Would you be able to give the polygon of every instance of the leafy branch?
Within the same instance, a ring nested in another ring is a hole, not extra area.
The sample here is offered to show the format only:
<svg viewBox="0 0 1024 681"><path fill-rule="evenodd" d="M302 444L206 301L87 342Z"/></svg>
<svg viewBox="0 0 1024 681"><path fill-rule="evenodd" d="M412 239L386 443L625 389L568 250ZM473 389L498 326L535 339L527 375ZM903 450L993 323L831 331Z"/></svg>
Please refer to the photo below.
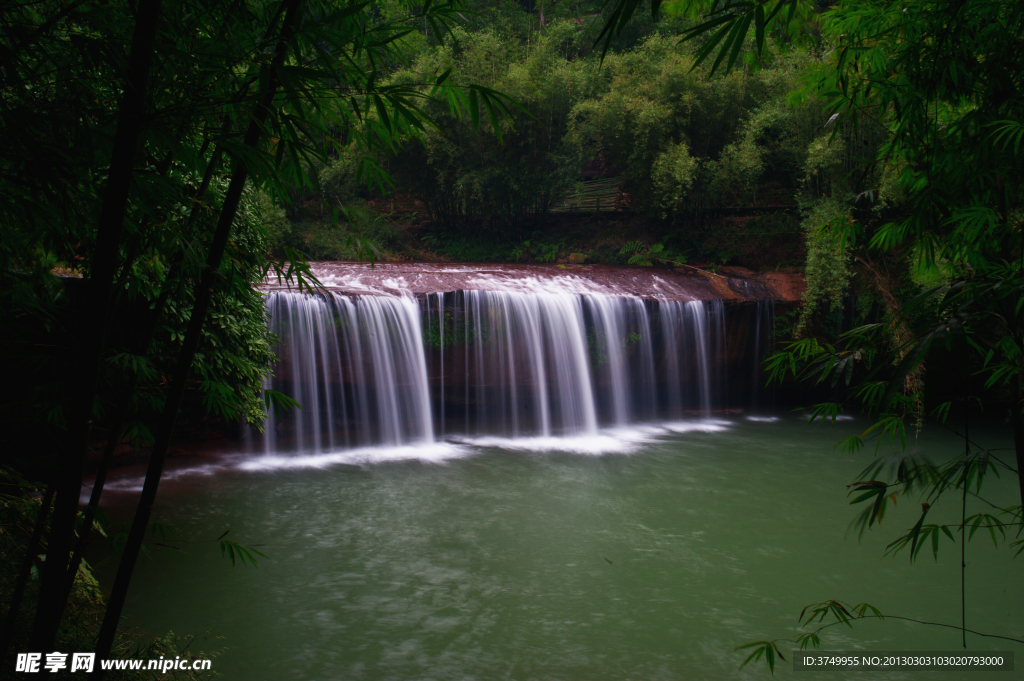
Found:
<svg viewBox="0 0 1024 681"><path fill-rule="evenodd" d="M258 567L257 557L268 558L268 556L259 550L257 545L244 544L225 538L231 530L227 530L217 538L210 540L191 540L179 538L177 528L169 523L152 522L150 526L148 543L153 546L159 547L170 551L172 555L184 551L182 544L217 544L223 557L229 558L234 568L237 559L243 565L250 564L254 567ZM108 546L115 555L121 555L127 538L127 533L119 532L109 536Z"/></svg>
<svg viewBox="0 0 1024 681"><path fill-rule="evenodd" d="M699 50L694 65L694 69L708 59L718 47L717 55L711 70L712 74L727 58L726 71L733 69L753 24L755 54L760 61L763 51L766 33L779 29L788 31L802 7L805 12L811 4L803 0L771 0L759 2L748 0L712 0L706 15L708 19L683 33L682 42L711 34ZM602 30L595 40L595 46L601 46L601 59L605 56L613 38L619 35L629 22L642 0L616 0ZM657 19L663 0L651 0L651 15Z"/></svg>
<svg viewBox="0 0 1024 681"><path fill-rule="evenodd" d="M788 643L798 644L800 651L810 647L819 649L821 642L820 633L826 629L840 624L853 628L853 621L869 619L885 619L912 622L924 625L953 629L983 637L999 639L1024 644L1024 639L986 633L954 625L895 615L883 615L879 609L867 603L862 603L852 606L837 600L829 600L805 606L798 617L803 627L816 623L821 625L811 631L805 632L793 638L781 638L770 640L757 641L738 646L736 650L753 649L741 666L764 659L771 673L774 673L776 657L786 661L778 645ZM835 621L822 624L830 615Z"/></svg>

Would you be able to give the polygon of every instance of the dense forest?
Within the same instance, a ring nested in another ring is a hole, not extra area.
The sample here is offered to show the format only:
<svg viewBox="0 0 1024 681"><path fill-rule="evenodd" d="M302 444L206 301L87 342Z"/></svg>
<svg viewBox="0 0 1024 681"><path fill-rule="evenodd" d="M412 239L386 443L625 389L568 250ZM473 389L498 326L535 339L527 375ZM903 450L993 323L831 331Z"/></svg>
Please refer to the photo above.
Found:
<svg viewBox="0 0 1024 681"><path fill-rule="evenodd" d="M415 86L427 74L447 73L454 82L481 83L513 98L518 105L498 129L478 127L443 102L430 103L425 110L437 124L395 151L371 159L388 173L388 185L368 184L359 177L358 164L367 160L353 151L320 167L318 191L292 191L290 201L268 211L275 247L298 247L318 259L351 259L358 255L346 242L349 229L372 239L389 258L553 263L575 254L578 261L623 263L655 246L661 263L683 262L797 269L802 265L800 218L827 200L852 166L844 133L833 146L822 103L815 98L793 103L799 77L814 58L770 39L760 64L750 55L742 68L711 77L708 68L695 68L695 43L680 43L680 34L689 23L682 14L668 12L658 24L638 15L603 57L593 42L604 21L597 6L530 8L511 5L473 8L472 21L454 31L449 42L441 47L421 38L411 44L407 62L388 74L393 85ZM353 210L352 219L336 228L332 208ZM626 242L639 243L622 253Z"/></svg>
<svg viewBox="0 0 1024 681"><path fill-rule="evenodd" d="M360 261L377 266L400 261L601 264L687 270L706 275L776 271L803 274L807 287L799 305L780 311L769 370L775 381L809 380L833 388L814 416L833 420L844 408L869 414L873 425L844 443L848 450L911 441L924 425L976 402L1013 429L1016 456L995 464L979 451L939 467L904 452L856 484L871 508L857 522L872 527L899 494L964 490L996 467L1018 477L1024 497L1024 284L1024 5L989 0L890 2L880 0L639 3L635 0L472 0L438 3L283 0L279 3L164 0L121 3L46 1L0 3L0 115L6 135L0 151L0 345L10 368L4 397L3 582L3 665L22 649L49 650L72 641L103 656L138 644L117 626L137 557L153 531L150 516L163 468L177 438L237 435L247 425L260 428L269 408L301 408L291 397L264 388L276 355L260 285L269 278L316 291L309 261ZM149 466L136 515L124 528L106 524L97 503L107 471L117 456ZM121 566L111 590L101 591L82 556L106 534ZM984 521L1012 543L1022 508L1012 504ZM947 527L925 524L929 502L905 540L912 554ZM254 560L253 548L220 537L221 550ZM85 475L98 474L93 501L79 507ZM771 662L779 651L773 641L754 651Z"/></svg>

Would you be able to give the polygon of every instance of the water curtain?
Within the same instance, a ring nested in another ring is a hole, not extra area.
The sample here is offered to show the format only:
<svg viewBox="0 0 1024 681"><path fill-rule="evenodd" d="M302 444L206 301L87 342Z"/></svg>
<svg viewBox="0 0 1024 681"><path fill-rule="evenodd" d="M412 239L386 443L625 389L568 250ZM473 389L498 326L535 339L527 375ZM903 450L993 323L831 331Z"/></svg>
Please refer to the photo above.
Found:
<svg viewBox="0 0 1024 681"><path fill-rule="evenodd" d="M271 411L262 445L265 451L328 451L352 447L413 445L461 435L498 435L506 437L585 435L638 422L703 416L741 401L757 405L758 360L770 337L772 306L759 304L747 324L746 354L743 386L750 386L749 395L729 396L730 345L727 341L726 308L721 301L654 301L634 297L564 292L471 291L417 295L306 295L282 290L267 294L271 328L280 339L279 362L266 386L294 397L303 407L283 414Z"/></svg>

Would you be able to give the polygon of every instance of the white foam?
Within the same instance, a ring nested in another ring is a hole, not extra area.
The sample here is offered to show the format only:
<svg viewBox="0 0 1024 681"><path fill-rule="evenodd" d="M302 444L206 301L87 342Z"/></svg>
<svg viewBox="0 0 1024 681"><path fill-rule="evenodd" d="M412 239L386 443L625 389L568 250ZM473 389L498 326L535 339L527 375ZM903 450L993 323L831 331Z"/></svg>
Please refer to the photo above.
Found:
<svg viewBox="0 0 1024 681"><path fill-rule="evenodd" d="M713 433L722 432L728 429L731 424L727 421L721 420L704 419L700 420L667 422L660 424L665 429L677 434L696 432Z"/></svg>
<svg viewBox="0 0 1024 681"><path fill-rule="evenodd" d="M774 416L756 416L753 415L744 417L747 421L767 423L774 423L780 421L780 417Z"/></svg>
<svg viewBox="0 0 1024 681"><path fill-rule="evenodd" d="M537 295L577 295L598 294L631 297L629 293L615 286L570 274L564 274L555 277L522 276L516 277L502 276L497 278L493 276L483 277L469 277L466 282L475 290L498 290Z"/></svg>
<svg viewBox="0 0 1024 681"><path fill-rule="evenodd" d="M471 456L486 448L543 453L567 453L592 456L608 454L631 454L666 436L690 433L716 433L726 431L732 425L728 421L704 419L633 425L629 427L607 428L593 433L560 436L510 437L488 436L454 438L447 442L434 442L387 447L379 446L315 453L270 454L253 456L245 454L224 456L219 462L168 470L162 477L163 481L199 476L209 476L232 470L257 472L296 469L324 469L338 465L368 465L413 460L436 464ZM108 480L104 490L117 493L138 492L143 488L143 475ZM91 488L82 488L82 503L87 503ZM752 420L779 419L775 417L747 417Z"/></svg>
<svg viewBox="0 0 1024 681"><path fill-rule="evenodd" d="M454 459L466 457L473 453L469 448L455 444L442 442L435 442L412 445L405 445L390 447L370 447L319 453L299 453L288 455L269 454L245 459L237 465L238 470L261 471L310 468L322 469L337 465L358 465L375 464L398 461L415 460L438 464Z"/></svg>
<svg viewBox="0 0 1024 681"><path fill-rule="evenodd" d="M351 294L400 295L410 292L431 293L449 290L508 291L521 293L582 294L669 299L687 301L707 297L708 290L701 290L699 295L693 291L692 275L684 276L662 272L658 275L641 269L605 268L579 270L558 266L533 265L512 267L469 265L380 264L376 267L353 263L312 263L315 273L323 284Z"/></svg>
<svg viewBox="0 0 1024 681"><path fill-rule="evenodd" d="M627 439L601 433L590 435L522 437L510 438L491 436L464 439L460 442L483 448L496 448L517 451L544 452L560 452L587 455L597 455L615 453L630 453L640 448L648 440L644 439Z"/></svg>
<svg viewBox="0 0 1024 681"><path fill-rule="evenodd" d="M445 442L389 447L369 447L320 453L273 454L246 458L236 465L236 469L252 471L310 468L324 469L334 465L368 465L405 460L418 460L430 463L440 463L473 455L483 448L494 448L512 451L567 453L584 455L627 454L635 452L667 435L691 433L714 433L726 431L730 425L729 421L713 420L695 420L633 425L629 427L603 429L594 433L557 436L508 437L494 436L456 436Z"/></svg>
<svg viewBox="0 0 1024 681"><path fill-rule="evenodd" d="M161 476L161 483L194 476L212 476L232 468L224 463L211 463L201 465L166 469ZM117 493L138 493L142 491L145 479L144 475L121 477L111 477L105 482L103 491ZM80 495L81 503L85 504L89 501L92 491L93 485L89 484L83 487Z"/></svg>
<svg viewBox="0 0 1024 681"><path fill-rule="evenodd" d="M628 454L636 451L666 435L693 432L720 432L726 430L729 424L724 421L700 420L649 424L618 428L607 428L595 433L558 436L512 437L486 436L458 438L457 442L484 448L496 448L515 451L546 452L561 452L585 455Z"/></svg>

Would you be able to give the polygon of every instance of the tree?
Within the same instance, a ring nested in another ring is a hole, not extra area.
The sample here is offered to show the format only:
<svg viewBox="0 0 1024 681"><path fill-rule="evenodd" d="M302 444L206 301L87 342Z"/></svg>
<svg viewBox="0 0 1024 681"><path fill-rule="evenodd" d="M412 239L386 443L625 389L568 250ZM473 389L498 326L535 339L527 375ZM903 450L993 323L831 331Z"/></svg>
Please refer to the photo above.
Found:
<svg viewBox="0 0 1024 681"><path fill-rule="evenodd" d="M71 547L89 532L89 523L78 527L78 501L86 457L100 427L106 427L108 444L119 440L127 407L144 394L156 417L146 486L126 545L99 646L101 655L109 650L181 405L190 386L198 384L209 408L230 416L259 421L258 391L270 357L259 297L252 289L273 270L302 287L309 283L308 269L294 252L285 264L263 261L258 245L265 237L252 219L254 186L281 198L291 184L315 186L314 162L323 162L334 149L352 143L370 159L377 149L391 148L398 137L433 125L419 104L435 94L450 98L477 119L484 108L495 125L507 111L501 97L487 88L456 89L433 73L430 90L383 84L379 65L400 58L400 40L411 31L408 19L423 20L440 41L455 16L454 4L429 4L392 22L377 19L371 4L286 0L276 5L154 0L138 5L50 2L6 5L2 58L4 126L21 131L2 152L3 216L0 256L4 313L27 328L61 329L72 360L60 368L62 401L45 396L41 405L57 428L56 490L33 636L35 649L52 650L71 579L78 573ZM54 269L83 276L71 321L61 307L72 288L57 285ZM368 159L360 172L383 179L380 169ZM232 332L224 333L224 318L235 315Z"/></svg>
<svg viewBox="0 0 1024 681"><path fill-rule="evenodd" d="M581 161L564 140L571 109L599 86L594 66L576 59L578 37L575 25L560 20L546 27L543 35L535 36L529 49L515 38L504 38L491 29L470 33L457 28L450 44L423 53L412 67L395 73L392 83L411 84L420 81L419 72L450 71L453 82L481 82L514 98L522 107L500 128L478 133L471 121L460 120L459 113L439 102L428 109L442 129L424 133L421 145L408 145L385 163L397 186L422 200L430 216L443 232L461 238L482 222L494 241L521 240L524 225L538 225L578 178Z"/></svg>
<svg viewBox="0 0 1024 681"><path fill-rule="evenodd" d="M841 335L837 343L805 336L771 359L773 377L793 376L850 385L850 399L877 419L866 432L843 443L854 451L873 438L906 445L908 425L918 428L929 410L943 420L955 398L967 409L969 396L1005 410L1014 429L1015 466L967 443L964 456L936 467L908 455L901 446L889 460L876 460L853 486L854 503L871 503L858 519L862 529L880 522L893 493L923 495L922 515L916 525L892 544L893 551L906 547L914 558L929 539L937 551L940 536L988 527L993 535L1022 526L1021 505L969 517L952 527L924 523L930 508L951 492L978 495L984 476L1001 467L1017 476L1024 501L1024 290L1024 168L1018 151L1024 138L1024 62L1019 49L1024 39L1024 6L987 0L925 1L897 5L879 0L843 0L814 20L811 4L798 0L703 4L706 15L684 38L702 40L695 62L731 69L749 45L759 59L768 34L799 34L802 16L820 28L822 57L803 94L824 101L832 134L816 143L822 150L839 136L864 142L858 160L822 194L808 226L822 262L809 271L811 290L842 290L843 280L826 285L822 280L851 259L885 302L884 318ZM976 369L987 378L978 395L935 398L925 392L924 360L944 346L968 374ZM857 611L828 601L811 610L811 619L833 615L837 622L878 615L862 604ZM601 38L609 39L639 6L638 0L619 0ZM776 643L757 642L749 659L764 658L773 669ZM844 405L826 402L815 409L815 418L834 418ZM796 642L817 645L816 634ZM656 16L660 3L654 0L650 8Z"/></svg>

